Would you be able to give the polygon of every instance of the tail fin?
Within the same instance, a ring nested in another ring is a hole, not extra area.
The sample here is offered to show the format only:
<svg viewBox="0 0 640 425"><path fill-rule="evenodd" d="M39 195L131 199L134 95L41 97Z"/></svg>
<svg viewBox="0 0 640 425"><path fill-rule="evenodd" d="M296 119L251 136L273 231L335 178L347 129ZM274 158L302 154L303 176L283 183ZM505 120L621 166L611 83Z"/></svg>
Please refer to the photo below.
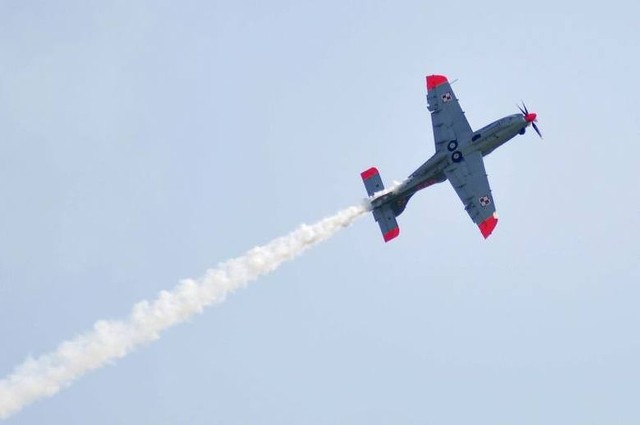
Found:
<svg viewBox="0 0 640 425"><path fill-rule="evenodd" d="M384 239L386 243L395 238L399 235L399 227L395 217L396 216L390 204L386 204L373 209L372 213L375 219L378 223ZM362 179L368 194L371 197L377 192L384 190L384 185L378 171L375 167L373 167L361 173Z"/></svg>

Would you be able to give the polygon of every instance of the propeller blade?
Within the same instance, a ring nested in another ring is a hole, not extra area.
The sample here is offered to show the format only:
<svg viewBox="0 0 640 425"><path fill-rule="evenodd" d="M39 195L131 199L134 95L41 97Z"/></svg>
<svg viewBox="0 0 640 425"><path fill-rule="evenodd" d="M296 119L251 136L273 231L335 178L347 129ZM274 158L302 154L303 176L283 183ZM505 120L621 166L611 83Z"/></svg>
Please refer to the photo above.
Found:
<svg viewBox="0 0 640 425"><path fill-rule="evenodd" d="M536 124L534 123L536 122L532 122L532 126L541 139L543 138L541 133Z"/></svg>
<svg viewBox="0 0 640 425"><path fill-rule="evenodd" d="M524 112L526 116L528 114L528 110L525 103L524 102L523 100L522 104L523 102Z"/></svg>
<svg viewBox="0 0 640 425"><path fill-rule="evenodd" d="M519 110L520 110L523 115L526 115L525 111L518 105L517 106Z"/></svg>

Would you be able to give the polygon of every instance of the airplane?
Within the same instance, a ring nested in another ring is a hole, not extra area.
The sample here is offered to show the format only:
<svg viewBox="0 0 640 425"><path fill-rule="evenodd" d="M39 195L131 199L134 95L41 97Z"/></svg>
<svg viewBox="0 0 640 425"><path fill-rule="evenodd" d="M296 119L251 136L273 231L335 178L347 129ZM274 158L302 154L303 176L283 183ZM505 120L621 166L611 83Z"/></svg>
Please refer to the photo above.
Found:
<svg viewBox="0 0 640 425"><path fill-rule="evenodd" d="M428 75L426 79L428 109L431 114L436 153L394 189L386 190L377 168L373 167L362 172L361 176L369 197L371 210L375 220L379 225L384 241L388 242L399 236L399 227L396 219L405 209L408 201L415 193L432 185L449 180L473 222L477 224L483 237L487 239L496 227L498 220L494 201L482 158L519 134L525 134L526 128L531 125L541 139L542 135L536 124L538 115L528 111L523 102L523 108L519 107L521 113L507 116L497 120L476 131L472 130L446 76L440 75Z"/></svg>

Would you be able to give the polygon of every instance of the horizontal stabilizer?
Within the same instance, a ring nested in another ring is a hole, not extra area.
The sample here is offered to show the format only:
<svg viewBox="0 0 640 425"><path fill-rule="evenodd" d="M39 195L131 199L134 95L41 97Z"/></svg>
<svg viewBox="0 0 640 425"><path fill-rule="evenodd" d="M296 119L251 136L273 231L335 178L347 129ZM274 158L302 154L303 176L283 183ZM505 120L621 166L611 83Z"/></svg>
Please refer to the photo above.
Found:
<svg viewBox="0 0 640 425"><path fill-rule="evenodd" d="M373 167L369 169L362 172L361 175L363 181L369 197L373 196L377 192L384 190L384 186L377 168Z"/></svg>
<svg viewBox="0 0 640 425"><path fill-rule="evenodd" d="M390 205L384 205L373 210L373 214L375 219L378 223L383 236L385 242L389 242L391 240L395 238L399 235L399 227L397 222L396 217Z"/></svg>
<svg viewBox="0 0 640 425"><path fill-rule="evenodd" d="M375 219L378 223L384 239L386 243L395 238L399 235L399 228L396 219L396 215L390 203L374 208L372 212ZM361 176L368 194L370 198L376 193L385 189L380 175L377 168L373 167L362 172Z"/></svg>

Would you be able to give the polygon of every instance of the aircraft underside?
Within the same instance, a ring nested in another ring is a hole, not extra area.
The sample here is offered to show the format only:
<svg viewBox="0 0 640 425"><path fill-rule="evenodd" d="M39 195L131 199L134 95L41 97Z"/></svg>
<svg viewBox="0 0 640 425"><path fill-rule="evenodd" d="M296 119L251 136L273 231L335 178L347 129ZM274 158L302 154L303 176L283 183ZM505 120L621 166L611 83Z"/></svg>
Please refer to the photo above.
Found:
<svg viewBox="0 0 640 425"><path fill-rule="evenodd" d="M513 114L500 119L474 132L469 125L450 85L446 77L439 75L427 76L427 98L432 120L436 153L398 186L386 193L383 182L377 169L373 167L360 173L371 202L371 209L386 242L390 241L399 235L399 229L396 218L404 211L410 198L417 192L432 185L448 180L460 198L469 216L478 226L485 239L492 233L498 222L495 206L484 167L483 157L519 134L524 134L527 127L531 125L539 136L543 137L535 124L537 115L519 107L522 114Z"/></svg>

